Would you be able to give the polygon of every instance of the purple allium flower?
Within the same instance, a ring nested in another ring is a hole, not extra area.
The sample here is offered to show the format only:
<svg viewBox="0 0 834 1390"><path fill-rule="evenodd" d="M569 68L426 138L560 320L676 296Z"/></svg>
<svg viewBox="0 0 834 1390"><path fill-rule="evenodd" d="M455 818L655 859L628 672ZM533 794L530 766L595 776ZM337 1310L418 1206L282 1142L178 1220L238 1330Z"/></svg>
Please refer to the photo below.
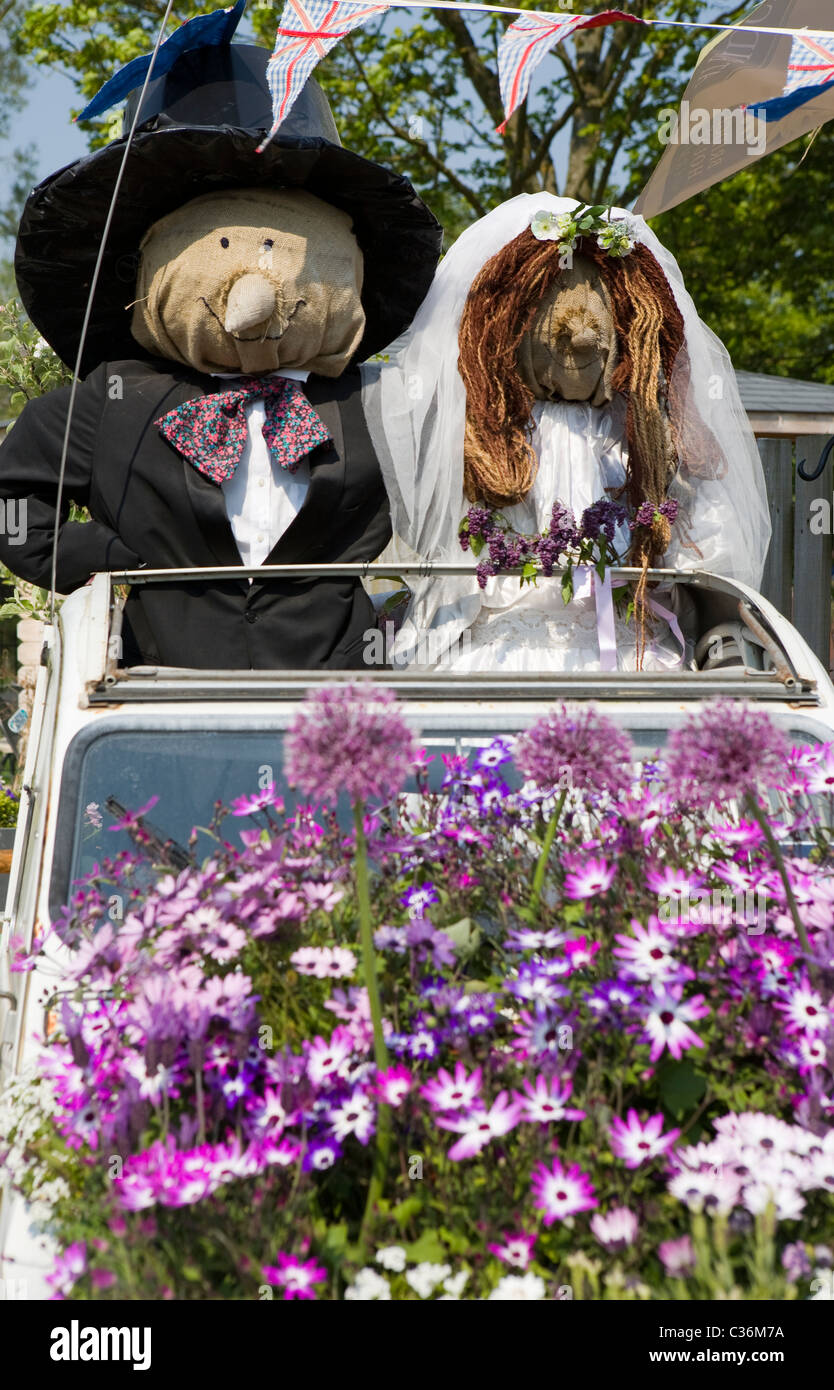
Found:
<svg viewBox="0 0 834 1390"><path fill-rule="evenodd" d="M689 1235L685 1235L677 1239L661 1243L658 1248L658 1254L668 1276L673 1277L686 1277L694 1272L695 1264L695 1252Z"/></svg>
<svg viewBox="0 0 834 1390"><path fill-rule="evenodd" d="M666 775L669 787L674 788L679 800L700 808L737 798L745 791L776 785L785 774L787 751L786 740L766 712L748 707L737 701L722 699L713 702L670 735L665 752Z"/></svg>
<svg viewBox="0 0 834 1390"><path fill-rule="evenodd" d="M310 692L296 716L285 741L285 770L291 782L323 802L333 804L344 791L353 802L372 798L387 801L399 791L412 769L416 750L410 730L399 712L396 696L388 689L346 685L328 687Z"/></svg>
<svg viewBox="0 0 834 1390"><path fill-rule="evenodd" d="M284 1289L284 1300L301 1299L311 1300L315 1298L314 1286L325 1281L327 1277L326 1269L316 1264L314 1260L300 1261L298 1257L280 1252L277 1257L277 1266L263 1266L263 1275L271 1283Z"/></svg>
<svg viewBox="0 0 834 1390"><path fill-rule="evenodd" d="M559 1159L554 1159L549 1169L544 1163L539 1163L533 1171L531 1184L535 1206L544 1212L543 1223L550 1226L555 1221L597 1207L595 1189L589 1178L575 1165L566 1170Z"/></svg>
<svg viewBox="0 0 834 1390"><path fill-rule="evenodd" d="M663 1114L652 1115L646 1122L641 1122L635 1109L629 1109L626 1121L614 1116L610 1126L610 1131L612 1149L616 1156L624 1160L627 1168L634 1169L644 1162L666 1153L680 1135L678 1127L663 1134Z"/></svg>
<svg viewBox="0 0 834 1390"><path fill-rule="evenodd" d="M606 1250L613 1253L621 1251L634 1243L639 1227L638 1218L627 1207L618 1207L605 1214L597 1212L591 1219L590 1228L595 1237Z"/></svg>
<svg viewBox="0 0 834 1390"><path fill-rule="evenodd" d="M540 787L549 789L565 785L581 791L625 795L631 782L634 753L630 739L609 719L591 707L563 705L550 711L515 741L515 760L522 773Z"/></svg>

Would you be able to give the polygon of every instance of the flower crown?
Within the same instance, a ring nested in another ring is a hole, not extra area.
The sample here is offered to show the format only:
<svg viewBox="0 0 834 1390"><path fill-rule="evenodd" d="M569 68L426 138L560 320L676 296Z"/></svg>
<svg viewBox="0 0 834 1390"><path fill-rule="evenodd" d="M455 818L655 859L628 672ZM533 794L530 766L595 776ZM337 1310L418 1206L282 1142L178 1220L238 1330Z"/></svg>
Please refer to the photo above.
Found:
<svg viewBox="0 0 834 1390"><path fill-rule="evenodd" d="M557 241L559 251L563 255L573 251L579 238L594 234L600 248L610 256L623 257L632 251L636 243L636 227L630 218L610 219L610 209L602 205L592 206L579 204L574 211L557 214L543 210L536 212L531 218L530 229L536 239Z"/></svg>

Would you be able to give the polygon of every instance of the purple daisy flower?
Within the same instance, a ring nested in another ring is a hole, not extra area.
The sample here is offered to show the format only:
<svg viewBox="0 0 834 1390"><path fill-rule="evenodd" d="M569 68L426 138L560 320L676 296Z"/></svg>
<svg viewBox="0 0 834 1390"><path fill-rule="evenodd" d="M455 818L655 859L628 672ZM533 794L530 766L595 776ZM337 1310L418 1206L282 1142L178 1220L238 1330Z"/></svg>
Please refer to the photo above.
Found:
<svg viewBox="0 0 834 1390"><path fill-rule="evenodd" d="M663 1134L663 1116L657 1113L642 1123L635 1109L629 1109L626 1121L614 1116L609 1129L612 1149L616 1156L624 1160L627 1168L634 1169L644 1162L666 1153L674 1144L680 1134L678 1127Z"/></svg>

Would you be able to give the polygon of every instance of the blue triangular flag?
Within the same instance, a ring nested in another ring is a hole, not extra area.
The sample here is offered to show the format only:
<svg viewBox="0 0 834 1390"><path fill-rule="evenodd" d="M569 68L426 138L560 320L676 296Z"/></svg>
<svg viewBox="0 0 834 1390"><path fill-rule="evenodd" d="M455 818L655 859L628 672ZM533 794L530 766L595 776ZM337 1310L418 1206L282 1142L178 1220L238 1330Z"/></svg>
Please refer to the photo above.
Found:
<svg viewBox="0 0 834 1390"><path fill-rule="evenodd" d="M233 7L214 11L208 14L197 16L183 23L158 49L153 71L153 78L165 75L183 53L203 47L230 43L244 12L246 0L237 0ZM135 58L107 81L79 115L78 120L86 120L100 115L121 101L132 91L142 85L151 61L152 53Z"/></svg>

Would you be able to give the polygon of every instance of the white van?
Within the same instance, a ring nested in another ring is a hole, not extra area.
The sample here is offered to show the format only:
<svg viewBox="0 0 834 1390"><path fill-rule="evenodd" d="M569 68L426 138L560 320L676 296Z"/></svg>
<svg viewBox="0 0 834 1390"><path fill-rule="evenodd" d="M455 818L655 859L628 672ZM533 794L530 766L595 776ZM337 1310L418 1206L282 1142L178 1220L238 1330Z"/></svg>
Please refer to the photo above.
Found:
<svg viewBox="0 0 834 1390"><path fill-rule="evenodd" d="M208 827L217 803L255 789L265 770L281 785L284 733L306 691L339 678L338 672L235 671L119 666L119 637L124 585L248 576L238 567L231 570L149 571L99 576L62 603L53 628L47 628L33 706L20 810L0 946L0 1084L33 1063L44 1027L44 1002L53 983L40 972L10 973L12 936L29 944L68 899L73 882L129 844L127 832L110 829L124 809L135 810L158 798L145 820L158 859L177 869L208 854L210 841L201 830L190 846L192 827ZM660 750L669 730L709 698L729 695L766 708L794 742L813 743L834 740L834 689L828 674L798 632L765 599L745 586L708 573L656 570L648 578L682 588L695 625L690 644L695 655L685 669L671 672L475 675L368 668L367 678L395 689L430 751L464 751L499 736L516 734L561 700L592 700L631 735L641 758ZM28 1298L47 1297L48 1250L30 1236L25 1206L7 1187L0 1194L0 1279L25 1280ZM394 569L377 565L260 567L286 577L336 570L375 579L394 576ZM470 565L438 567L435 573L471 573ZM638 571L620 568L611 576L634 580ZM398 578L419 567L397 566Z"/></svg>

